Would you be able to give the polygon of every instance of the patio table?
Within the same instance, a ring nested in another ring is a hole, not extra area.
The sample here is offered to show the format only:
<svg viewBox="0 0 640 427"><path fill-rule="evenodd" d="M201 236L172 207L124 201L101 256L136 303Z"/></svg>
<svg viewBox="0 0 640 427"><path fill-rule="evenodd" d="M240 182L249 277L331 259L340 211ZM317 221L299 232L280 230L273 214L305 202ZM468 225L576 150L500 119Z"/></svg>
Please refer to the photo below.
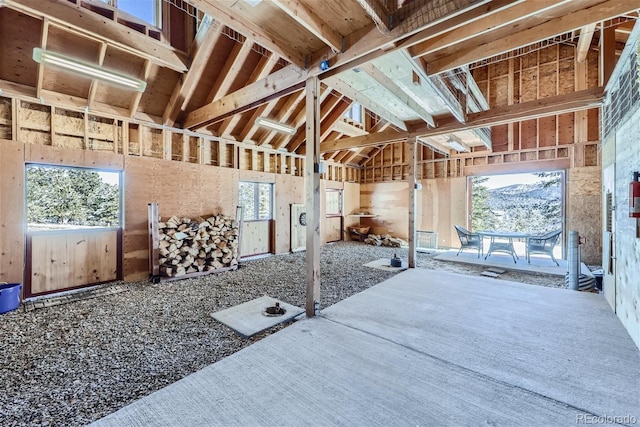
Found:
<svg viewBox="0 0 640 427"><path fill-rule="evenodd" d="M528 239L530 235L529 233L502 231L477 231L476 233L483 237L487 237L491 239L489 249L485 257L486 260L492 252L503 252L511 255L515 263L517 263L518 256L513 245L513 239Z"/></svg>

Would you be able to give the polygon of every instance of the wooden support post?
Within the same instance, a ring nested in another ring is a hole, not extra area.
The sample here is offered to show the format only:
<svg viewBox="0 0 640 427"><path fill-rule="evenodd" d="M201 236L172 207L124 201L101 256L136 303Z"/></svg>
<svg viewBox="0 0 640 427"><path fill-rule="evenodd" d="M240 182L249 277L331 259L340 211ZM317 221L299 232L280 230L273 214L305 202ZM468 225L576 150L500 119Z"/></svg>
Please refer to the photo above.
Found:
<svg viewBox="0 0 640 427"><path fill-rule="evenodd" d="M407 142L408 155L409 159L408 168L408 181L409 185L408 192L408 243L409 247L408 256L408 268L416 268L416 217L417 206L416 187L416 161L417 139L415 139Z"/></svg>
<svg viewBox="0 0 640 427"><path fill-rule="evenodd" d="M306 258L307 272L306 279L307 283L306 292L306 317L314 317L319 308L320 292L320 143L320 105L319 101L320 89L320 83L318 77L312 77L306 81L306 155L305 174L306 200L306 216L307 220L306 231Z"/></svg>
<svg viewBox="0 0 640 427"><path fill-rule="evenodd" d="M210 165L212 164L212 141L209 139L201 138L201 142L203 146L202 151L203 160L203 164Z"/></svg>
<svg viewBox="0 0 640 427"><path fill-rule="evenodd" d="M182 134L182 161L185 162L189 162L190 156L191 155L190 151L189 136L186 134Z"/></svg>
<svg viewBox="0 0 640 427"><path fill-rule="evenodd" d="M89 127L88 116L89 116L88 112L85 111L84 116L84 140L83 138L84 147L82 147L86 150L89 149L89 137L88 139Z"/></svg>
<svg viewBox="0 0 640 427"><path fill-rule="evenodd" d="M197 146L196 163L200 164L204 164L204 148L203 139L202 137L198 137L197 142Z"/></svg>
<svg viewBox="0 0 640 427"><path fill-rule="evenodd" d="M20 137L19 132L20 127L19 124L19 116L20 100L16 98L11 98L12 108L12 122L11 120L12 131L11 129L12 140L17 141L23 142Z"/></svg>
<svg viewBox="0 0 640 427"><path fill-rule="evenodd" d="M227 155L227 145L223 140L219 140L218 143L218 152L217 165L221 167L226 167L228 166Z"/></svg>
<svg viewBox="0 0 640 427"><path fill-rule="evenodd" d="M129 151L129 122L123 121L122 124L122 152L124 156L128 156L130 154Z"/></svg>
<svg viewBox="0 0 640 427"><path fill-rule="evenodd" d="M118 123L119 123L118 119L114 119L113 122L113 130L112 128L113 134L113 153L118 154L119 147L118 142L118 135L119 137L118 128Z"/></svg>
<svg viewBox="0 0 640 427"><path fill-rule="evenodd" d="M172 132L166 129L163 129L163 159L166 160L171 160L172 158Z"/></svg>

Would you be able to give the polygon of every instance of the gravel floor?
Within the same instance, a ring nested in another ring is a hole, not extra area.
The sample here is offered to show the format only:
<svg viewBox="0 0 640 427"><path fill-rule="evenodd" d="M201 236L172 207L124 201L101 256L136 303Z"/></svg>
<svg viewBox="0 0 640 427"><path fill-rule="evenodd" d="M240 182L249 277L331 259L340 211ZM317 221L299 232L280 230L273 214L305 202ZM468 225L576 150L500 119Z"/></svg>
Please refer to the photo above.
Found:
<svg viewBox="0 0 640 427"><path fill-rule="evenodd" d="M84 425L231 354L281 328L277 327L249 340L241 339L232 331L211 319L210 313L266 294L304 308L305 294L305 252L246 261L239 270L200 278L157 284L142 282L124 285L128 291L27 312L21 309L0 316L0 340L3 350L0 354L0 382L4 391L0 394L0 426L37 425ZM395 274L362 266L368 262L397 254L406 260L407 249L378 248L351 241L323 246L321 257L321 308L333 304L384 280ZM418 266L475 275L482 271L481 267L433 260L434 254L418 254ZM500 279L554 287L564 287L563 277L507 272Z"/></svg>

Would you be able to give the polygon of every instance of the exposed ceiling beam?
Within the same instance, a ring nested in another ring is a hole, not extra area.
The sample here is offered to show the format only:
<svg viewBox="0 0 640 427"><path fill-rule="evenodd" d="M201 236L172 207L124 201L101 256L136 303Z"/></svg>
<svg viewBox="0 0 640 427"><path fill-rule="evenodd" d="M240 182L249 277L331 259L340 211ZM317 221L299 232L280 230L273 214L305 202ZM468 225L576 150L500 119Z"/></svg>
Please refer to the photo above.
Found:
<svg viewBox="0 0 640 427"><path fill-rule="evenodd" d="M156 64L180 72L187 71L185 54L169 45L132 30L112 20L105 18L98 14L90 11L81 6L66 1L46 0L3 0L4 5L32 16L49 19L51 24L55 24L63 29L116 46L125 51L152 61Z"/></svg>
<svg viewBox="0 0 640 427"><path fill-rule="evenodd" d="M420 137L426 137L446 134L464 130L494 126L520 121L594 108L598 107L602 104L604 92L602 86L572 93L535 100L514 105L510 105L476 113L469 113L467 123L462 123L452 120L434 129L422 125L407 132L399 132L390 130L359 137L345 138L334 141L326 141L321 144L321 152L341 150L375 145Z"/></svg>
<svg viewBox="0 0 640 427"><path fill-rule="evenodd" d="M211 0L189 0L189 3L198 9L215 17L223 23L246 37L253 39L259 45L279 55L300 68L304 68L305 64L305 55L301 52L291 47L286 43L279 43L270 35L265 32L263 28L256 24L247 20L242 20L241 15L233 8L239 6L234 2Z"/></svg>
<svg viewBox="0 0 640 427"><path fill-rule="evenodd" d="M289 96L276 115L276 120L280 122L288 123L291 117L299 105L304 99L305 91L301 90L297 94L293 94ZM275 130L270 130L262 136L258 142L259 146L268 143L274 148L278 148L281 146L273 144L272 138L278 135L283 135Z"/></svg>
<svg viewBox="0 0 640 427"><path fill-rule="evenodd" d="M325 137L333 131L334 126L337 122L341 122L341 120L344 116L345 112L350 108L352 102L350 99L342 98L321 121L320 132L321 132L320 141L322 141L322 135L325 135ZM305 142L304 138L297 147L291 147L291 151L295 151L300 154L306 154L306 144L300 148L301 144Z"/></svg>
<svg viewBox="0 0 640 427"><path fill-rule="evenodd" d="M45 72L44 67L44 63L40 62L38 65L37 76L36 93L36 97L40 98L43 87L44 76ZM40 44L40 48L46 50L48 36L49 24L49 19L45 17L42 22L41 35ZM96 80L92 80L92 87L94 84Z"/></svg>
<svg viewBox="0 0 640 427"><path fill-rule="evenodd" d="M586 58L589 51L594 34L595 33L596 23L593 23L588 25L584 26L580 29L580 33L576 49L576 62L583 62Z"/></svg>
<svg viewBox="0 0 640 427"><path fill-rule="evenodd" d="M353 125L343 120L338 120L333 124L332 130L341 134L349 136L361 136L370 133L363 129Z"/></svg>
<svg viewBox="0 0 640 427"><path fill-rule="evenodd" d="M471 22L467 22L462 26L455 28L448 28L440 34L427 34L419 33L402 42L401 47L406 47L412 57L422 56L449 47L490 32L513 24L534 15L544 13L555 7L568 2L570 0L537 0L516 4L512 1L491 2L488 6L493 6L492 13L482 16ZM468 18L462 15L457 18ZM468 11L466 15L471 15ZM420 43L415 43L421 39Z"/></svg>
<svg viewBox="0 0 640 427"><path fill-rule="evenodd" d="M206 99L205 103L209 103L220 98L228 93L230 87L237 75L239 71L243 66L249 54L252 51L253 43L252 39L245 39L244 42L236 42L226 60L224 65L220 71L217 78L212 87Z"/></svg>
<svg viewBox="0 0 640 427"><path fill-rule="evenodd" d="M134 94L130 104L130 118L134 118L138 108L139 104L141 100L143 93L138 91ZM146 81L149 77L150 72L153 65L151 61L147 59L144 63L142 72L140 76L139 76L142 80Z"/></svg>
<svg viewBox="0 0 640 427"><path fill-rule="evenodd" d="M184 128L195 128L220 121L235 114L239 114L256 107L264 103L291 93L303 87L305 79L300 77L309 73L297 69L292 66L288 66L258 81L195 110L188 114L184 124Z"/></svg>
<svg viewBox="0 0 640 427"><path fill-rule="evenodd" d="M286 136L281 134L277 137L271 145L278 148L285 146L288 152L294 152L296 148L298 148L306 138L306 127L302 126L306 121L306 109L304 103L301 108L298 109L293 121L293 125L298 131L293 135ZM321 85L321 92L319 102L321 106L327 97L332 96L332 89L324 85Z"/></svg>
<svg viewBox="0 0 640 427"><path fill-rule="evenodd" d="M209 21L205 21L201 26L195 38L195 41L191 49L191 57L193 58L188 71L178 82L163 113L163 121L165 125L174 126L175 122L186 107L190 100L204 72L213 52L215 46L222 33L223 27L221 23Z"/></svg>
<svg viewBox="0 0 640 427"><path fill-rule="evenodd" d="M591 7L585 8L582 2L570 2L573 11L540 24L523 30L506 35L492 34L495 39L482 44L472 43L468 47L449 52L446 56L434 58L422 57L428 64L428 74L436 74L503 53L574 30L591 23L605 20L636 10L638 6L638 0L608 0Z"/></svg>
<svg viewBox="0 0 640 427"><path fill-rule="evenodd" d="M411 58L407 51L403 49L403 53L412 67L414 72L421 78L421 83L429 87L431 91L438 95L443 102L458 121L462 122L466 121L465 112L461 103L455 93L452 92L439 76L428 76L419 59Z"/></svg>
<svg viewBox="0 0 640 427"><path fill-rule="evenodd" d="M260 59L249 78L245 84L251 84L269 75L277 64L279 59L279 55L269 52L259 58ZM240 120L242 116L240 113L231 117L226 118L220 125L217 131L219 135L227 134L229 130L234 128Z"/></svg>
<svg viewBox="0 0 640 427"><path fill-rule="evenodd" d="M95 97L99 83L98 79L92 79L91 82L89 92L87 99L87 104L91 109L95 100ZM104 59L106 55L107 47L108 47L106 43L101 43L98 55L98 65L102 66L104 62ZM136 95L142 95L142 92L138 92ZM145 63L149 61L145 60Z"/></svg>
<svg viewBox="0 0 640 427"><path fill-rule="evenodd" d="M329 85L339 92L362 105L366 109L373 112L384 119L390 122L399 128L407 131L407 127L403 120L389 111L382 105L368 97L345 82L338 77L333 77L327 80L327 84Z"/></svg>
<svg viewBox="0 0 640 427"><path fill-rule="evenodd" d="M437 127L432 115L421 105L420 105L406 92L389 77L371 63L363 65L359 68L365 72L379 84L387 90L391 95L410 108L416 113L416 115L433 127Z"/></svg>
<svg viewBox="0 0 640 427"><path fill-rule="evenodd" d="M302 2L295 0L270 0L307 30L313 34L331 48L335 52L339 52L343 50L342 40L343 36L333 29L331 25L323 20L311 9Z"/></svg>
<svg viewBox="0 0 640 427"><path fill-rule="evenodd" d="M263 79L230 94L211 104L198 108L188 114L184 127L195 128L220 121L232 115L248 111L269 100L286 95L302 87L307 78L317 75L321 78L328 77L372 59L387 54L381 48L422 30L438 25L446 25L449 20L476 8L476 15L481 16L485 10L479 7L484 4L485 0L453 0L442 6L426 12L421 20L412 20L412 25L407 30L404 26L396 28L387 34L383 34L372 24L345 37L346 51L334 55L329 48L321 49L313 54L308 69L304 70L292 66L284 68ZM331 69L323 73L318 67L320 61L328 58L331 64ZM191 2L197 7L206 5L214 0L192 0ZM273 49L256 39L259 44L279 54L279 49ZM226 20L234 21L229 15Z"/></svg>

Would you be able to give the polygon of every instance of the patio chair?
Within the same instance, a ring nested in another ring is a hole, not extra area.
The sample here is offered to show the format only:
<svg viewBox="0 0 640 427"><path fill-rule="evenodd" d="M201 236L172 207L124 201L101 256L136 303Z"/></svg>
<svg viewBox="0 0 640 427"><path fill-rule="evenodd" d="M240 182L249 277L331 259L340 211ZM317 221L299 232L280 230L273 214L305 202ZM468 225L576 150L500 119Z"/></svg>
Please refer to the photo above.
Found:
<svg viewBox="0 0 640 427"><path fill-rule="evenodd" d="M458 256L460 252L464 249L469 248L474 248L478 250L478 259L483 252L483 243L482 238L479 234L473 233L460 226L455 226L461 245L460 249L456 255Z"/></svg>
<svg viewBox="0 0 640 427"><path fill-rule="evenodd" d="M542 235L536 236L530 236L527 240L527 260L530 265L530 255L533 253L540 253L549 255L554 262L559 266L558 262L555 258L553 252L554 248L557 243L562 232L562 230L555 231L552 231Z"/></svg>

